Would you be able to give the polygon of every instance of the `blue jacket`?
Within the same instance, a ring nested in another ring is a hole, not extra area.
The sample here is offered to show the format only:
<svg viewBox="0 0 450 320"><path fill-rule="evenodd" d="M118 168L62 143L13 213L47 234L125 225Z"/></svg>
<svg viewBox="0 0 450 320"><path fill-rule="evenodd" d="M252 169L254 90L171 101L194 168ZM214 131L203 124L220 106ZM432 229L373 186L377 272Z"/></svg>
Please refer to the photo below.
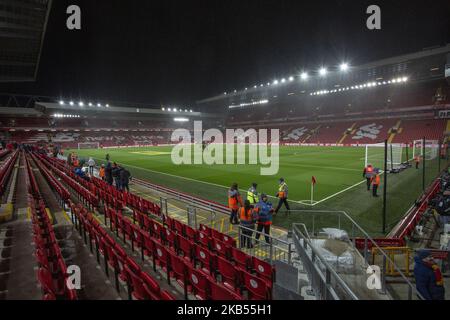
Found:
<svg viewBox="0 0 450 320"><path fill-rule="evenodd" d="M445 300L445 291L444 287L436 284L436 278L434 272L431 267L425 264L422 260L424 256L420 254L414 258L415 261L414 272L416 283L416 288L418 292L422 295L425 300Z"/></svg>
<svg viewBox="0 0 450 320"><path fill-rule="evenodd" d="M271 222L272 220L272 214L270 211L273 209L272 204L273 203L267 202L263 202L261 199L256 205L255 207L258 209L258 222L266 223L267 222Z"/></svg>

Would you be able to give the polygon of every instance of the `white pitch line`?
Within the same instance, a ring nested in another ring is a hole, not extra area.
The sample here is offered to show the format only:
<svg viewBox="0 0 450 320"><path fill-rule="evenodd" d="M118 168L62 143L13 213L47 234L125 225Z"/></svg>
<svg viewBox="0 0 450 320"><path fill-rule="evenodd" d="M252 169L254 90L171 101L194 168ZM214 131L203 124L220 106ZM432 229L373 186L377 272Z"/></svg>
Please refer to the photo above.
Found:
<svg viewBox="0 0 450 320"><path fill-rule="evenodd" d="M171 174L153 170L140 167L129 164L121 161L120 163L128 166L131 167L142 170L159 174L166 175L171 177L178 178L201 183L215 186L223 188L228 189L229 187L209 182L199 180ZM311 201L309 200L299 200L301 201L293 200L289 200L290 202L297 203L303 205L310 206L314 206L325 201L330 199L336 196L337 195L349 190L358 185L359 185L366 181L364 180L360 182L347 188L336 193L328 197L314 203L315 204L310 204L303 202L306 201ZM279 198L269 195L266 195L270 198L277 199ZM103 159L94 157L92 158L103 161Z"/></svg>

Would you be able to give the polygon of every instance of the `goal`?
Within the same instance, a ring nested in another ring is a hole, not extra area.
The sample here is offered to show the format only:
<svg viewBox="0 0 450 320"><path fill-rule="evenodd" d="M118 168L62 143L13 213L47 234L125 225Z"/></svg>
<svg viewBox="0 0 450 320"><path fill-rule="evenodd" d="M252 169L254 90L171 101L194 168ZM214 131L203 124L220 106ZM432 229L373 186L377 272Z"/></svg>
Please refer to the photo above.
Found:
<svg viewBox="0 0 450 320"><path fill-rule="evenodd" d="M100 146L99 142L81 142L83 143L78 143L78 149L98 149Z"/></svg>
<svg viewBox="0 0 450 320"><path fill-rule="evenodd" d="M415 140L413 143L413 160L416 156L420 156L420 157L425 159L426 160L432 160L437 158L438 157L439 147L439 142L436 140L425 140L425 144L424 145L424 140Z"/></svg>
<svg viewBox="0 0 450 320"><path fill-rule="evenodd" d="M374 168L378 168L384 171L385 147L385 143L379 143L377 144L370 144L366 145L365 152L365 166L371 164ZM404 157L404 148L403 144L393 143L387 143L387 165L390 170L398 168L405 160Z"/></svg>

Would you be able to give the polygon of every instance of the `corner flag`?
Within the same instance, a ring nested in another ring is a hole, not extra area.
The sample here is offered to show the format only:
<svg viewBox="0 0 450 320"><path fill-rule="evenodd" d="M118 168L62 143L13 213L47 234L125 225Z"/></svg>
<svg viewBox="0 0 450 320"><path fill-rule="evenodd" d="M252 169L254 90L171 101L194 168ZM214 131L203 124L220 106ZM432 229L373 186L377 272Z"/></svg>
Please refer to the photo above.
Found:
<svg viewBox="0 0 450 320"><path fill-rule="evenodd" d="M314 202L313 197L314 191L314 187L317 182L316 178L314 177L316 176L312 176L311 185L311 204L315 203Z"/></svg>

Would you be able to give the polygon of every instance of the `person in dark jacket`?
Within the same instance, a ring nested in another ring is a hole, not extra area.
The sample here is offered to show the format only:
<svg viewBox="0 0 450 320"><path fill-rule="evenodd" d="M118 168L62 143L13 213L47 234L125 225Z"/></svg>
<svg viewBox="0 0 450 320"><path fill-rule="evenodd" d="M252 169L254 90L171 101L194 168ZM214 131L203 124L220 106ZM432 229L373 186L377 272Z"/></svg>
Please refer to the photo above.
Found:
<svg viewBox="0 0 450 320"><path fill-rule="evenodd" d="M120 172L120 180L121 188L124 192L126 190L128 193L129 191L129 182L131 179L131 175L129 171L125 168L121 168L123 169Z"/></svg>
<svg viewBox="0 0 450 320"><path fill-rule="evenodd" d="M117 190L122 190L120 175L120 173L122 169L118 164L114 162L113 164L112 171L112 176L114 180L115 185Z"/></svg>
<svg viewBox="0 0 450 320"><path fill-rule="evenodd" d="M414 268L414 274L416 282L416 286L417 290L422 296L426 300L445 300L445 290L442 275L440 270L434 259L433 259L429 250L418 250L414 259L415 263Z"/></svg>
<svg viewBox="0 0 450 320"><path fill-rule="evenodd" d="M114 184L113 183L112 169L111 162L108 161L106 166L105 169L105 181L110 185Z"/></svg>

